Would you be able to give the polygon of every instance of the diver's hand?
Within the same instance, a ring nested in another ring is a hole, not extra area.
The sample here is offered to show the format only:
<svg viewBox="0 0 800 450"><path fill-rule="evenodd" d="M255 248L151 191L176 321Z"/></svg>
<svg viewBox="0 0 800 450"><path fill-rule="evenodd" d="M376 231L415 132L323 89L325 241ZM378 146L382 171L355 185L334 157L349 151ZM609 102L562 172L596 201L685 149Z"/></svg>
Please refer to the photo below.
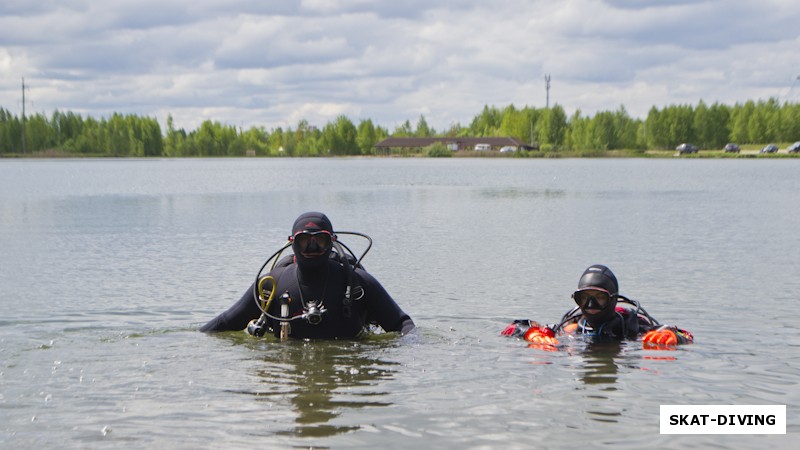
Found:
<svg viewBox="0 0 800 450"><path fill-rule="evenodd" d="M555 338L555 334L552 329L548 327L543 326L541 327L532 327L525 333L524 338L526 341L537 344L553 345L557 345L559 341Z"/></svg>
<svg viewBox="0 0 800 450"><path fill-rule="evenodd" d="M507 326L501 333L502 336L513 336L517 330L518 329L518 325L514 323L512 323Z"/></svg>
<svg viewBox="0 0 800 450"><path fill-rule="evenodd" d="M415 324L411 318L407 318L401 323L400 335L403 336L408 334L415 330L416 328Z"/></svg>
<svg viewBox="0 0 800 450"><path fill-rule="evenodd" d="M662 327L649 331L643 336L642 341L645 348L673 347L679 344L688 344L693 342L693 337L691 333L673 326L662 326Z"/></svg>
<svg viewBox="0 0 800 450"><path fill-rule="evenodd" d="M659 345L663 345L668 346L673 345L677 345L677 338L676 334L672 331L668 329L658 330L652 330L648 332L643 336L642 340L644 344Z"/></svg>
<svg viewBox="0 0 800 450"><path fill-rule="evenodd" d="M524 337L525 333L529 331L533 327L538 327L540 326L538 322L525 319L517 319L507 326L501 333L502 336L515 337Z"/></svg>

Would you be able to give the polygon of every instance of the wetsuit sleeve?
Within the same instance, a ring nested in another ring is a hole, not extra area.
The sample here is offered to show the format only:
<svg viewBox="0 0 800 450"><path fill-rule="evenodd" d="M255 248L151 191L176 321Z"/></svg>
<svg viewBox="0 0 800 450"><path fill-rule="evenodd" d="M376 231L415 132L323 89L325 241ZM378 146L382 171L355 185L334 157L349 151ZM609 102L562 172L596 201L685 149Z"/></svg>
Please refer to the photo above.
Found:
<svg viewBox="0 0 800 450"><path fill-rule="evenodd" d="M372 275L361 269L357 269L356 273L359 277L362 286L364 290L364 298L360 301L367 301L368 320L375 322L388 332L399 332L402 334L407 334L415 328L413 320L404 312L383 287Z"/></svg>
<svg viewBox="0 0 800 450"><path fill-rule="evenodd" d="M243 330L251 320L259 317L261 313L255 302L253 295L253 286L251 285L249 289L245 291L240 300L233 305L227 310L216 317L201 327L198 331L205 332L215 332Z"/></svg>

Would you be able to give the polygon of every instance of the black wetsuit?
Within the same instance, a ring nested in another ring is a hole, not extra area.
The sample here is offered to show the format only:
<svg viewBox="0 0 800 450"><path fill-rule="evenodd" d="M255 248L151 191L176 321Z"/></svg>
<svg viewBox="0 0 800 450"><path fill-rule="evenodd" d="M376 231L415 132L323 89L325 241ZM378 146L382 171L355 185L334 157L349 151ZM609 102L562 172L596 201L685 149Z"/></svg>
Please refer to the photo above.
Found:
<svg viewBox="0 0 800 450"><path fill-rule="evenodd" d="M289 336L295 338L353 338L361 335L368 324L375 323L387 331L406 333L415 327L413 321L396 303L376 279L360 267L351 272L353 276L352 297L349 308L345 307L345 295L348 284L348 271L352 266L347 267L336 258L329 258L325 264L312 270L300 271L291 254L282 259L269 274L276 280L275 296L269 307L268 313L273 316L280 317L281 304L280 297L287 292L289 296L289 318L303 314L304 305L314 301L319 302L326 308L319 323L313 324L302 318L290 321L291 331ZM254 298L252 285L233 306L200 328L204 332L213 332L243 330L250 321L261 317L261 312ZM277 338L280 333L280 321L268 319L269 328Z"/></svg>
<svg viewBox="0 0 800 450"><path fill-rule="evenodd" d="M598 324L591 325L583 316L578 308L576 308L566 313L557 327L556 332L568 325L573 323L577 324L576 333L600 338L621 339L635 339L641 334L643 334L657 327L658 323L648 316L637 312L635 308L628 304L622 303L618 303L612 316L608 319Z"/></svg>

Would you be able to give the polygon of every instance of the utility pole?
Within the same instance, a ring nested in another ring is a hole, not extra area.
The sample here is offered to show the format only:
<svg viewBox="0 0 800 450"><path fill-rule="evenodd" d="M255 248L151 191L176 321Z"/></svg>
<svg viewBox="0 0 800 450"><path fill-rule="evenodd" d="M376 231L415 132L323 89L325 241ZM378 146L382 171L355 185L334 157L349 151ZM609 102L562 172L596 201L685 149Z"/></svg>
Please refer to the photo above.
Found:
<svg viewBox="0 0 800 450"><path fill-rule="evenodd" d="M26 135L25 124L26 120L25 115L25 86L24 77L22 77L22 135L22 148L23 154L26 154Z"/></svg>
<svg viewBox="0 0 800 450"><path fill-rule="evenodd" d="M549 100L550 82L551 78L549 74L546 74L544 78L545 79L546 95L546 108L550 109L549 108Z"/></svg>

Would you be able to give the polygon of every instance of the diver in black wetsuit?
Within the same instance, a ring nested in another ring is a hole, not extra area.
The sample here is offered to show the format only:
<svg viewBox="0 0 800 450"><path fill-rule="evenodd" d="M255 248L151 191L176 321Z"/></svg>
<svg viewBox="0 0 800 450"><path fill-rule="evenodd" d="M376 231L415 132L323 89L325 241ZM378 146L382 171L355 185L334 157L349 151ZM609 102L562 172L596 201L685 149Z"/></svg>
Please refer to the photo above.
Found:
<svg viewBox="0 0 800 450"><path fill-rule="evenodd" d="M340 243L327 216L318 212L307 212L298 217L293 226L289 243L267 260L254 283L233 306L200 328L204 333L247 329L253 335L260 336L268 332L282 338L352 338L361 336L370 324L377 324L386 331L406 334L415 328L414 322L395 302L378 281L366 271L344 245ZM269 272L262 275L264 268L290 244L294 253L275 262ZM339 232L367 237L358 233Z"/></svg>
<svg viewBox="0 0 800 450"><path fill-rule="evenodd" d="M556 335L578 334L592 337L599 340L606 339L616 340L635 339L641 335L645 346L669 346L690 343L694 340L690 332L672 326L663 326L646 312L636 301L619 294L617 278L607 266L596 264L586 269L579 280L578 289L571 295L577 306L566 313L557 325L542 326L538 323L526 320L517 320L504 329L501 335L522 337L527 341L539 344L554 345L558 343Z"/></svg>

